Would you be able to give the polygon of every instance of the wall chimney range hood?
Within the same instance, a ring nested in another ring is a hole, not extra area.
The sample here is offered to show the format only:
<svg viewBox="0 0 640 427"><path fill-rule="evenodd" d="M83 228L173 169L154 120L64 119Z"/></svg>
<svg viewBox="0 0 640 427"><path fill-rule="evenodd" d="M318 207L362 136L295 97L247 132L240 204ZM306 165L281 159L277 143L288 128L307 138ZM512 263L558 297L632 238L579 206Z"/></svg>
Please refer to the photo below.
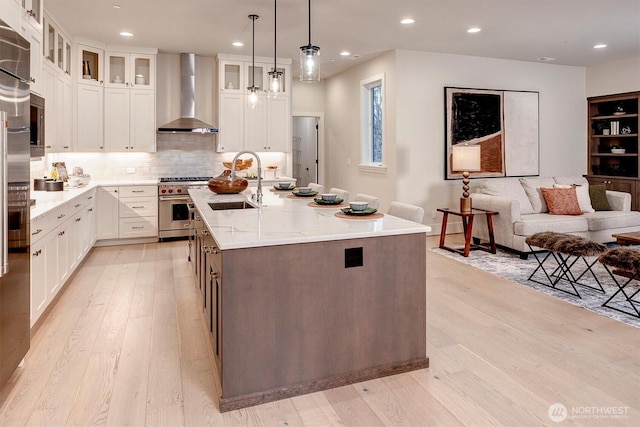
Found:
<svg viewBox="0 0 640 427"><path fill-rule="evenodd" d="M202 133L217 133L218 129L211 125L202 121L195 117L195 54L187 53L181 53L181 117L166 124L158 128L158 132L175 133L187 133L191 132Z"/></svg>

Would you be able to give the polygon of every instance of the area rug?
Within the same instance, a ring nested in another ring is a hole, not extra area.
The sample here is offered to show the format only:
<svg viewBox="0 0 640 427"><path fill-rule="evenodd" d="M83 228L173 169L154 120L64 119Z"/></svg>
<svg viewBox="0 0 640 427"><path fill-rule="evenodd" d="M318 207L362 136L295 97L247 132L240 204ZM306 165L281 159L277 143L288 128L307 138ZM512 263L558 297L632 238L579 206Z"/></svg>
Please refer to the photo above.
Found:
<svg viewBox="0 0 640 427"><path fill-rule="evenodd" d="M527 260L523 260L516 254L498 249L497 254L492 254L482 251L472 251L468 258L446 250L432 247L432 251L458 261L516 283L526 286L576 305L635 327L640 328L640 319L601 305L618 289L605 269L598 261L593 269L604 289L605 294L584 286L575 285L581 298L535 282L527 279L538 265L532 254ZM633 310L625 300L621 293L609 304L631 313ZM596 281L588 273L579 280L590 286L597 287ZM634 281L624 289L630 295L640 287L640 281ZM543 271L538 270L533 278L540 282L549 283ZM562 289L573 291L569 283L561 280L557 286ZM581 260L575 266L575 271L583 271L584 264ZM640 300L639 294L633 299Z"/></svg>

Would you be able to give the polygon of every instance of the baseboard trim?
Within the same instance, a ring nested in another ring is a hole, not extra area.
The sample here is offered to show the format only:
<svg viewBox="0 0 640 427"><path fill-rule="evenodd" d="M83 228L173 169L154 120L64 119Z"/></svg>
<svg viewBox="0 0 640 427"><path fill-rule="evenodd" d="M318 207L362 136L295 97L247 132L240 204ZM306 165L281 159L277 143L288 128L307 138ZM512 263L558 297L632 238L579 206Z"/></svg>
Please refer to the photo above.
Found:
<svg viewBox="0 0 640 427"><path fill-rule="evenodd" d="M225 412L301 395L343 386L373 379L407 372L427 368L429 367L429 357L422 357L401 363L396 363L352 372L347 374L337 375L318 380L310 381L298 384L250 394L227 398L221 397L220 402L220 411Z"/></svg>

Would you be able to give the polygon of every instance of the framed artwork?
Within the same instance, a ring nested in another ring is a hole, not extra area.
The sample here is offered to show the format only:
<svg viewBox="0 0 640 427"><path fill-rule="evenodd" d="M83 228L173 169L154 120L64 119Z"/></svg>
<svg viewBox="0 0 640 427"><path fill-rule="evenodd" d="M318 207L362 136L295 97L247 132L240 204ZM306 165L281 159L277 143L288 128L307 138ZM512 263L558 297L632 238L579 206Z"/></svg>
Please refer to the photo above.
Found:
<svg viewBox="0 0 640 427"><path fill-rule="evenodd" d="M446 141L445 160L445 179L457 179L462 177L462 171L452 171L452 147L458 144L481 145L481 171L469 173L471 177L539 176L539 92L445 87L445 137Z"/></svg>
<svg viewBox="0 0 640 427"><path fill-rule="evenodd" d="M65 162L56 162L55 161L54 166L57 170L58 176L60 181L68 182L68 173L66 167Z"/></svg>

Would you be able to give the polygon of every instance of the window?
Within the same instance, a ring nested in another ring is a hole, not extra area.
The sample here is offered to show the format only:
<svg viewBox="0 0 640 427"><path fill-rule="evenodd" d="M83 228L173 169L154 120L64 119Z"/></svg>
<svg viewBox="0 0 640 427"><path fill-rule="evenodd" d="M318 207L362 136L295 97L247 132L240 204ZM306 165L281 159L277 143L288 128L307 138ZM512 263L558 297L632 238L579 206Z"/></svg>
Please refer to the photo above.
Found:
<svg viewBox="0 0 640 427"><path fill-rule="evenodd" d="M361 82L361 88L362 106L361 115L362 119L361 136L362 140L361 145L361 169L366 170L384 172L384 97L384 75L379 75Z"/></svg>

